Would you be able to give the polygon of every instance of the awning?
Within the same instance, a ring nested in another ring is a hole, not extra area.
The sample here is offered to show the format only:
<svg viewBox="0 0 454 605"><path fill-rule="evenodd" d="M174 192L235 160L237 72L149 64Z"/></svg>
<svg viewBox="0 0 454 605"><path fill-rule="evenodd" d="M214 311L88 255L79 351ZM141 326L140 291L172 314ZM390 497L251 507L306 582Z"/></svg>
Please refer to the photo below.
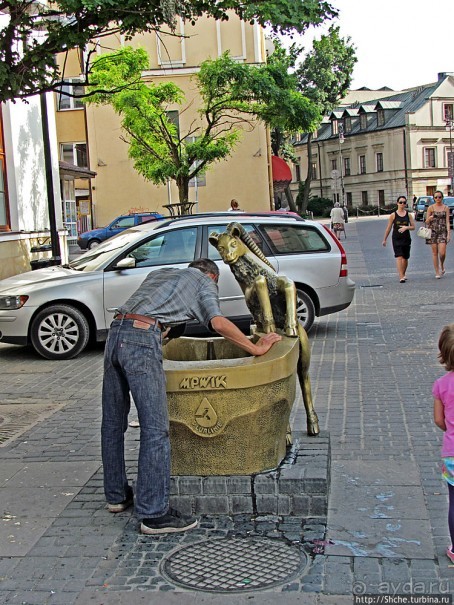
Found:
<svg viewBox="0 0 454 605"><path fill-rule="evenodd" d="M284 191L288 185L292 182L292 176L291 169L283 159L277 156L272 156L272 166L273 182L274 188L276 192Z"/></svg>
<svg viewBox="0 0 454 605"><path fill-rule="evenodd" d="M71 176L75 178L83 178L87 179L95 177L97 173L86 168L82 167L63 161L59 161L59 168L60 176Z"/></svg>

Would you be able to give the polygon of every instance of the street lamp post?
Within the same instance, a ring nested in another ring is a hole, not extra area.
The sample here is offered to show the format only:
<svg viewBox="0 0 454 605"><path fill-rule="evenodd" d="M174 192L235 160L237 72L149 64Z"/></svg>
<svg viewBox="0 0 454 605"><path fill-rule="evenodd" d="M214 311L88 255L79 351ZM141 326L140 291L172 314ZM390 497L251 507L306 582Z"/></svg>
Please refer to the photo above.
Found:
<svg viewBox="0 0 454 605"><path fill-rule="evenodd" d="M452 118L448 118L445 120L446 128L449 132L449 148L448 163L447 161L448 167L448 175L450 179L450 189L451 195L454 191L454 159L453 150L452 135L452 131L454 126L454 122Z"/></svg>
<svg viewBox="0 0 454 605"><path fill-rule="evenodd" d="M342 146L343 142L344 144L344 139L343 124L339 123L338 130L339 145L340 163L340 170L341 192L341 205L343 208L345 204L344 185L343 173L344 173L343 167Z"/></svg>

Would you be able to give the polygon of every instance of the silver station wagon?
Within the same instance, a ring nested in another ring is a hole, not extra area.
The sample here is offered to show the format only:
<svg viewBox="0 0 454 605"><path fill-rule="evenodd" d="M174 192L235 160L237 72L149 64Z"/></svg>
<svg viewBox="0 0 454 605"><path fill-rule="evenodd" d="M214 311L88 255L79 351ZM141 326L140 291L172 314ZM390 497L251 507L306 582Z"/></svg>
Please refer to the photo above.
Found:
<svg viewBox="0 0 454 605"><path fill-rule="evenodd" d="M219 289L222 313L241 327L251 319L242 293L228 266L224 264L215 248L208 243L209 233L223 231L231 221L240 222L263 251L277 271L293 280L297 288L299 319L308 332L316 317L337 312L348 307L353 299L355 284L348 276L346 254L341 244L325 226L317 222L305 220L296 215L275 213L230 213L195 214L177 219L168 219L136 226L115 236L64 266L55 266L28 272L0 281L0 342L21 345L32 345L39 354L48 359L68 359L76 356L92 341L104 341L116 309L135 291L149 272L165 266L186 267L194 258L207 257L217 262L220 270ZM188 325L186 333L193 333L201 328Z"/></svg>

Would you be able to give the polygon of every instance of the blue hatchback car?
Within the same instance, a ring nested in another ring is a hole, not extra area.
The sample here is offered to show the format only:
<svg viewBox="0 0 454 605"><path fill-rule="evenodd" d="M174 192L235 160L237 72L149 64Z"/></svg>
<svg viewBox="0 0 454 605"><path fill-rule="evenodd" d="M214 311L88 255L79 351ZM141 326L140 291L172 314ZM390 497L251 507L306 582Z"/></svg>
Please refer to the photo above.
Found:
<svg viewBox="0 0 454 605"><path fill-rule="evenodd" d="M143 212L119 216L112 221L108 226L88 231L79 235L77 243L82 250L92 249L104 241L125 230L140 224L161 219L165 216L156 212Z"/></svg>

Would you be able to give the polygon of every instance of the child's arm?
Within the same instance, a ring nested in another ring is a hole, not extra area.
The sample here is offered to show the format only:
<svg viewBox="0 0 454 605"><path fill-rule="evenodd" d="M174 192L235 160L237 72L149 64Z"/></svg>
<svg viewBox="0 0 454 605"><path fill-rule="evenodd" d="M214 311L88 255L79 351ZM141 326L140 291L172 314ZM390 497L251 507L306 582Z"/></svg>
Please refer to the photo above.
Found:
<svg viewBox="0 0 454 605"><path fill-rule="evenodd" d="M441 400L434 397L434 422L441 430L446 431L446 425L445 421L444 408Z"/></svg>

